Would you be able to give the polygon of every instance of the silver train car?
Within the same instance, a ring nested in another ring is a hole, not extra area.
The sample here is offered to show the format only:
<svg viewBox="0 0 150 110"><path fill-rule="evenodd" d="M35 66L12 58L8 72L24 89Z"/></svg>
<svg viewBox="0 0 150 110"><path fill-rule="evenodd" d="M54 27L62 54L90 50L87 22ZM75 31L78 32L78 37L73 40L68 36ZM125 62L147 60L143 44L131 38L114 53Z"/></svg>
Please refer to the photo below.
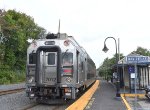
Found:
<svg viewBox="0 0 150 110"><path fill-rule="evenodd" d="M96 74L96 68L94 63L85 50L81 47L80 46L72 36L68 36L67 34L63 33L59 34L47 34L46 38L45 39L41 39L35 40L31 43L27 50L27 62L26 83L26 92L27 96L31 99L36 98L37 101L43 103L49 103L54 102L55 104L55 100L61 101L68 99L76 99L77 95L81 92L83 91L93 83L94 83Z"/></svg>

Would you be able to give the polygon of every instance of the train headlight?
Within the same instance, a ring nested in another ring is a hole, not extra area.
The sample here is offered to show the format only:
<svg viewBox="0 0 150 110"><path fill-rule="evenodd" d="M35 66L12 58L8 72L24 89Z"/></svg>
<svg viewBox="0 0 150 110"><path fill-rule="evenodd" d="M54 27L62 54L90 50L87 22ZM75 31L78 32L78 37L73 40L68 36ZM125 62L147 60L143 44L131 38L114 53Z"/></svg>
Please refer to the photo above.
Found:
<svg viewBox="0 0 150 110"><path fill-rule="evenodd" d="M65 46L69 46L70 42L69 40L65 40L64 43Z"/></svg>
<svg viewBox="0 0 150 110"><path fill-rule="evenodd" d="M34 79L34 77L32 75L30 78L29 76L28 83L33 83Z"/></svg>
<svg viewBox="0 0 150 110"><path fill-rule="evenodd" d="M66 82L71 83L72 79L71 77L66 77Z"/></svg>

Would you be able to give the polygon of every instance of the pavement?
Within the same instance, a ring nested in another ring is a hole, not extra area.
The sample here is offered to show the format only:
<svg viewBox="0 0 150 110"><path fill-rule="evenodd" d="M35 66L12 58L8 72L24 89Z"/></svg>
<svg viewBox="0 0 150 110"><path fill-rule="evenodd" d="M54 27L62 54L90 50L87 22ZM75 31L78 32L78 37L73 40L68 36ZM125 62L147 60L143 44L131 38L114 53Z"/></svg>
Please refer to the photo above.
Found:
<svg viewBox="0 0 150 110"><path fill-rule="evenodd" d="M116 95L116 89L112 83L102 80L100 80L100 82L99 86L96 91L92 97L90 102L89 103L86 107L85 110L126 110L126 107L121 98L117 98L115 97Z"/></svg>
<svg viewBox="0 0 150 110"><path fill-rule="evenodd" d="M21 88L25 88L25 83L19 83L17 84L12 84L4 85L0 85L0 91L9 90Z"/></svg>
<svg viewBox="0 0 150 110"><path fill-rule="evenodd" d="M129 110L150 110L150 100L149 100L145 97L137 97L137 99L134 98L136 97L126 97L126 99L131 109Z"/></svg>

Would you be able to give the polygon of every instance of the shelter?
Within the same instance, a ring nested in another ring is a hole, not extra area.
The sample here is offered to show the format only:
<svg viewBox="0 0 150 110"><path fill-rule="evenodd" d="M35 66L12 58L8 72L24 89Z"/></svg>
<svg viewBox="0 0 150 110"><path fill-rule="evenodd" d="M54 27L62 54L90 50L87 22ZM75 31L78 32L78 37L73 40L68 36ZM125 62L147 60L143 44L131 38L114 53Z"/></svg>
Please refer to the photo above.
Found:
<svg viewBox="0 0 150 110"><path fill-rule="evenodd" d="M130 89L130 91L134 89L135 89L135 85L136 85L136 89L142 90L143 89L147 86L150 85L150 58L149 56L145 56L137 54L129 54L119 61L118 62L118 69L120 84L120 88L124 88L123 87Z"/></svg>

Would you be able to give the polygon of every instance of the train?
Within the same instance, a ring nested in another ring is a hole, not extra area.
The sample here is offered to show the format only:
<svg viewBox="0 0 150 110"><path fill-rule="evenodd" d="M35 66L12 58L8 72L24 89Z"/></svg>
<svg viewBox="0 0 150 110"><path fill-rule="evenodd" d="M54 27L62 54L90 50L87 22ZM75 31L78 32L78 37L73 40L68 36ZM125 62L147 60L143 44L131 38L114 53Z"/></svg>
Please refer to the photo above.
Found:
<svg viewBox="0 0 150 110"><path fill-rule="evenodd" d="M59 33L55 34L51 33L52 34L46 34L44 38L35 40L32 41L27 50L27 54L26 75L26 93L30 100L31 99L36 99L37 102L42 103L52 103L63 102L66 100L72 99L72 100L77 98L78 94L82 92L96 81L96 68L95 64L83 47L82 48L76 40L75 40L73 36L69 36L65 33Z"/></svg>

